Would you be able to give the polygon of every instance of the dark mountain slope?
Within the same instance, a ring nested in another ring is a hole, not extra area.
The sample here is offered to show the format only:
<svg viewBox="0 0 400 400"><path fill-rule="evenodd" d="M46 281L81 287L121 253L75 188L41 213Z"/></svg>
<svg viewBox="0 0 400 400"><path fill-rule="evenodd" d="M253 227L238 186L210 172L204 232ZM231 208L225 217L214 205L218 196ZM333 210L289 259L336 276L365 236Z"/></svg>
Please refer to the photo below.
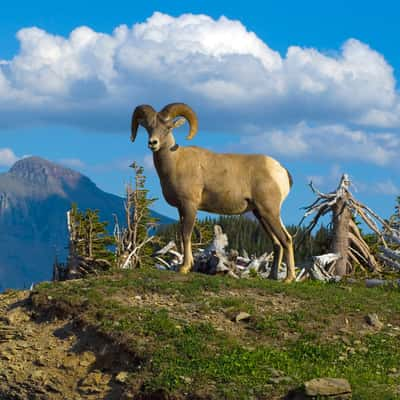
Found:
<svg viewBox="0 0 400 400"><path fill-rule="evenodd" d="M51 275L51 269L56 253L62 258L65 258L67 239L66 212L70 207L72 202L76 202L80 209L92 208L100 210L101 219L109 221L112 225L112 214L116 213L122 222L124 218L123 199L117 196L102 191L87 177L77 172L38 157L29 157L19 161L6 173L0 175L0 291L8 287L22 287L41 280L49 279ZM168 218L153 212L156 217L160 218L160 223L169 223L173 221Z"/></svg>

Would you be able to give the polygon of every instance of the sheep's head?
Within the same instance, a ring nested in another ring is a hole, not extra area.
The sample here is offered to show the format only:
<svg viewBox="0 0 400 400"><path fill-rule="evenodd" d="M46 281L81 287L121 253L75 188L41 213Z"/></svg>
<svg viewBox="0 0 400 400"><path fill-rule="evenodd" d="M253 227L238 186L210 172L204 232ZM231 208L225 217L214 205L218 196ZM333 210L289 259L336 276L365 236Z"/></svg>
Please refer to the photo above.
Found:
<svg viewBox="0 0 400 400"><path fill-rule="evenodd" d="M172 130L175 128L180 126L187 120L190 126L190 131L187 137L189 139L193 138L197 131L198 123L196 115L192 109L187 105L183 103L172 103L164 107L158 114L150 105L143 105L136 107L133 113L131 127L131 140L134 141L136 137L138 126L141 125L147 130L149 137L148 146L154 153L164 147L174 145L174 139L172 135Z"/></svg>

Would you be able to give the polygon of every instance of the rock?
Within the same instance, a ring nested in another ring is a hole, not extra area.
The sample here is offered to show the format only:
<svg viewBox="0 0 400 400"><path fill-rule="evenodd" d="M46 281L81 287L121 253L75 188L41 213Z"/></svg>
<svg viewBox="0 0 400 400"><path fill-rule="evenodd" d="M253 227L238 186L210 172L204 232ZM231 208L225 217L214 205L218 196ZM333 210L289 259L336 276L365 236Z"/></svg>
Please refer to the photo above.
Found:
<svg viewBox="0 0 400 400"><path fill-rule="evenodd" d="M9 326L7 325L5 326L1 325L0 328L0 343L10 341L14 339L18 339L22 337L21 332L20 332L14 327Z"/></svg>
<svg viewBox="0 0 400 400"><path fill-rule="evenodd" d="M110 377L101 373L100 371L94 371L90 373L79 383L79 390L85 393L97 393L102 391L103 389L102 387L109 384L110 378Z"/></svg>
<svg viewBox="0 0 400 400"><path fill-rule="evenodd" d="M21 323L21 322L25 322L29 320L30 318L22 309L18 307L8 311L6 318L8 324L11 325L17 325Z"/></svg>
<svg viewBox="0 0 400 400"><path fill-rule="evenodd" d="M4 359L8 361L11 361L14 357L14 355L10 352L2 351L0 355L0 358Z"/></svg>
<svg viewBox="0 0 400 400"><path fill-rule="evenodd" d="M234 320L235 322L246 321L250 319L251 315L245 312L239 312L239 313L235 315Z"/></svg>
<svg viewBox="0 0 400 400"><path fill-rule="evenodd" d="M375 313L371 313L373 314L369 314L365 317L365 321L371 326L377 329L382 329L384 325L379 319L378 315Z"/></svg>
<svg viewBox="0 0 400 400"><path fill-rule="evenodd" d="M62 389L59 388L52 383L51 382L47 382L45 386L46 390L57 393L62 393Z"/></svg>
<svg viewBox="0 0 400 400"><path fill-rule="evenodd" d="M364 282L366 283L366 287L369 288L379 287L387 285L388 282L386 280L378 279L368 279Z"/></svg>
<svg viewBox="0 0 400 400"><path fill-rule="evenodd" d="M284 375L284 372L276 369L274 368L268 368L268 372L270 373L271 377L280 377Z"/></svg>
<svg viewBox="0 0 400 400"><path fill-rule="evenodd" d="M351 346L351 341L348 337L344 336L342 338L341 336L341 341L345 344L349 346L350 344Z"/></svg>
<svg viewBox="0 0 400 400"><path fill-rule="evenodd" d="M62 368L66 370L76 369L79 364L80 360L75 357L71 356L67 356L69 357L64 358L63 362L60 364L60 368Z"/></svg>
<svg viewBox="0 0 400 400"><path fill-rule="evenodd" d="M304 394L307 396L329 396L334 399L350 399L352 390L350 384L346 379L328 378L318 378L305 382L304 387Z"/></svg>
<svg viewBox="0 0 400 400"><path fill-rule="evenodd" d="M46 365L45 358L44 359L43 355L40 355L33 361L36 366L44 366Z"/></svg>
<svg viewBox="0 0 400 400"><path fill-rule="evenodd" d="M35 370L30 374L30 378L33 380L39 380L39 381L43 380L44 376L45 376L45 372L41 370Z"/></svg>
<svg viewBox="0 0 400 400"><path fill-rule="evenodd" d="M185 376L180 376L181 380L185 383L189 385L189 384L193 383L193 379L189 377Z"/></svg>
<svg viewBox="0 0 400 400"><path fill-rule="evenodd" d="M87 351L83 353L82 354L82 358L80 362L79 361L79 365L83 367L87 367L94 363L96 361L96 357L92 352L88 351Z"/></svg>
<svg viewBox="0 0 400 400"><path fill-rule="evenodd" d="M363 346L359 348L358 351L365 354L369 352L369 349L367 347Z"/></svg>
<svg viewBox="0 0 400 400"><path fill-rule="evenodd" d="M267 383L269 384L276 385L289 384L293 382L293 380L291 377L287 376L275 376L277 377L272 377L268 379Z"/></svg>
<svg viewBox="0 0 400 400"><path fill-rule="evenodd" d="M125 383L128 377L128 372L124 371L120 371L115 377L115 381L119 383Z"/></svg>

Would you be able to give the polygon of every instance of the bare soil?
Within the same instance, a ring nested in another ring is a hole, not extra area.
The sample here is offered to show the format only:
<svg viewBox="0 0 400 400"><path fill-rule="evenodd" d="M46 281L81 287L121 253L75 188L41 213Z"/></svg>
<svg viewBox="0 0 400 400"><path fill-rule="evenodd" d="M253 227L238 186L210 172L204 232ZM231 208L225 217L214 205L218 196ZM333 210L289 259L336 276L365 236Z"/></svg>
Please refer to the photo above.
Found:
<svg viewBox="0 0 400 400"><path fill-rule="evenodd" d="M72 320L54 320L50 322L39 319L31 309L29 305L29 292L12 292L0 296L0 396L1 400L14 399L61 399L118 399L122 397L125 369L129 369L131 360L105 340L99 337L94 333L77 326Z"/></svg>

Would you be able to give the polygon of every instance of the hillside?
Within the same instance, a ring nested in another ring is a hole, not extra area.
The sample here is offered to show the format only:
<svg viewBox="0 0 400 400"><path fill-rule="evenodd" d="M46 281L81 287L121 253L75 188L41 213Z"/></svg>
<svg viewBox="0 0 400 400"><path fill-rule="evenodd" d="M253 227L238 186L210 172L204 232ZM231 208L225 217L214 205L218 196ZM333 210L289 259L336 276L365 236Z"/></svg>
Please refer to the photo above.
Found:
<svg viewBox="0 0 400 400"><path fill-rule="evenodd" d="M0 296L0 309L3 313L0 323L0 399L26 399L28 393L38 399L198 399L281 399L291 390L299 387L304 381L318 377L346 378L352 385L354 400L400 399L400 294L398 288L366 288L360 283L323 284L308 282L286 285L273 281L253 279L242 280L193 274L186 276L146 268L133 271L84 280L40 284L30 295L26 292L10 292ZM368 325L366 315L377 313L381 323Z"/></svg>
<svg viewBox="0 0 400 400"><path fill-rule="evenodd" d="M112 227L112 214L116 213L119 217L120 221L124 220L123 198L105 192L100 189L87 177L70 169L38 157L29 157L20 160L6 173L0 174L0 292L9 287L14 288L29 287L31 283L50 279L52 270L52 264L57 253L61 259L65 258L67 241L66 211L70 208L72 202L76 202L81 209L91 208L100 210L101 219L109 221ZM169 223L173 220L153 212L156 217L160 218L160 223Z"/></svg>

